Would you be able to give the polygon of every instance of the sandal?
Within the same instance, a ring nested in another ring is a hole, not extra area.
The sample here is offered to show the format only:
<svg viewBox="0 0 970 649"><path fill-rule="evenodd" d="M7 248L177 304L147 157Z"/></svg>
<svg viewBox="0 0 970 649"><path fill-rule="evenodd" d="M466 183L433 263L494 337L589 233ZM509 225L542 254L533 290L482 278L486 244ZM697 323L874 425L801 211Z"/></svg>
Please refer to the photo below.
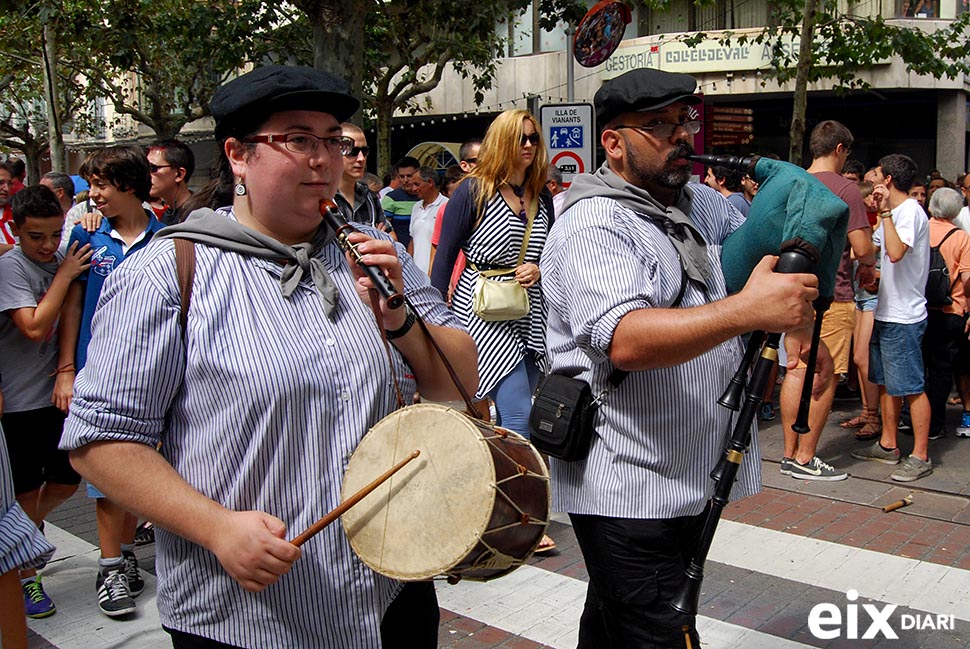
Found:
<svg viewBox="0 0 970 649"><path fill-rule="evenodd" d="M544 534L538 546L533 554L543 554L552 552L557 549L557 544L552 538Z"/></svg>
<svg viewBox="0 0 970 649"><path fill-rule="evenodd" d="M852 429L861 428L866 422L866 417L863 413L849 419L845 419L840 422L839 427L845 429Z"/></svg>
<svg viewBox="0 0 970 649"><path fill-rule="evenodd" d="M865 423L854 435L856 440L863 441L880 438L882 431L881 421L877 413L876 415L869 417Z"/></svg>

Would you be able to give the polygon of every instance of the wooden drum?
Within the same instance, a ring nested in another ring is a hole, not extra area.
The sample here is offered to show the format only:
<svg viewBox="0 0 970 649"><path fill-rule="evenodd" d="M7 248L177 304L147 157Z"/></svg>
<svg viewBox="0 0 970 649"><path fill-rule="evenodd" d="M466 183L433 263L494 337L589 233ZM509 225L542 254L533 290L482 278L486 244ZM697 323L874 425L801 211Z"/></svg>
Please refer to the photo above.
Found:
<svg viewBox="0 0 970 649"><path fill-rule="evenodd" d="M474 419L445 406L427 403L401 408L378 422L363 439L348 463L341 496L346 499L414 451L420 449L420 455L341 516L349 542L362 561L380 574L404 581L425 580L439 575L483 581L505 575L523 563L537 547L545 531L551 507L548 472L541 457L529 443L518 434Z"/></svg>

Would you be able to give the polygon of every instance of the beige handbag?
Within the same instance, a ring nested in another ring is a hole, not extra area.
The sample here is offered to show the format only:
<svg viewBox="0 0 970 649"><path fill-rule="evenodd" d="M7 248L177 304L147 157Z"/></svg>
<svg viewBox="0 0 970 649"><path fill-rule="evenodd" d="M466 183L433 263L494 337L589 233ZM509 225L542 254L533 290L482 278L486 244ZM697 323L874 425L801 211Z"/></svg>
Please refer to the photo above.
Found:
<svg viewBox="0 0 970 649"><path fill-rule="evenodd" d="M514 279L515 268L480 271L474 263L468 262L470 266L479 273L474 287L472 308L474 313L484 321L503 321L520 319L529 313L530 305L528 291ZM536 209L531 209L529 215L526 229L516 267L520 266L524 260L534 220ZM495 278L512 275L509 279L500 280Z"/></svg>

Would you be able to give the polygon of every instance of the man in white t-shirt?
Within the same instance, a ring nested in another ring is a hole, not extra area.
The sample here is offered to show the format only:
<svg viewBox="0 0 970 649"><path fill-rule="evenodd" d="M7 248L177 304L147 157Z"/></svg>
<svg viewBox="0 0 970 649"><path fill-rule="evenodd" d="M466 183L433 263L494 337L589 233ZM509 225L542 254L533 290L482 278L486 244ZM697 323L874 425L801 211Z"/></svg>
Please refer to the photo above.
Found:
<svg viewBox="0 0 970 649"><path fill-rule="evenodd" d="M893 154L880 159L879 165L884 176L884 184L876 186L872 195L877 204L880 222L873 238L882 255L881 272L874 326L870 346L870 379L879 386L883 420L881 438L871 446L852 452L853 458L890 464L900 464L900 451L895 444L902 396L909 402L914 438L914 450L891 476L894 481L909 482L929 475L933 469L928 453L930 406L926 393L921 343L927 322L925 291L929 268L929 227L923 209L907 195L917 176L917 165L906 155Z"/></svg>
<svg viewBox="0 0 970 649"><path fill-rule="evenodd" d="M409 228L411 239L408 245L408 250L415 262L425 273L429 273L431 254L431 241L439 207L447 202L447 198L439 192L437 173L431 167L423 166L418 169L412 184L412 192L420 198L414 205L412 209Z"/></svg>

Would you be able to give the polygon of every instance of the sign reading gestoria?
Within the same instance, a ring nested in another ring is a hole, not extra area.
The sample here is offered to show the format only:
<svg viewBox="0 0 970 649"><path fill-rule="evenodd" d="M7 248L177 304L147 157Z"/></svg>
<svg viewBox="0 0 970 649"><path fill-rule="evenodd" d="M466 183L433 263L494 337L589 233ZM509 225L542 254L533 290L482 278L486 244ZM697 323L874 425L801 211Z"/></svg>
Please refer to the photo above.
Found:
<svg viewBox="0 0 970 649"><path fill-rule="evenodd" d="M725 42L719 39L706 39L691 47L682 41L666 39L643 43L621 46L604 64L601 75L604 80L612 78L632 69L647 67L664 70L669 72L694 73L756 70L771 68L773 49L769 42L759 44L751 41L741 44L736 38ZM801 40L797 37L783 37L780 50L790 57L789 64L794 66ZM888 59L878 63L890 63Z"/></svg>

